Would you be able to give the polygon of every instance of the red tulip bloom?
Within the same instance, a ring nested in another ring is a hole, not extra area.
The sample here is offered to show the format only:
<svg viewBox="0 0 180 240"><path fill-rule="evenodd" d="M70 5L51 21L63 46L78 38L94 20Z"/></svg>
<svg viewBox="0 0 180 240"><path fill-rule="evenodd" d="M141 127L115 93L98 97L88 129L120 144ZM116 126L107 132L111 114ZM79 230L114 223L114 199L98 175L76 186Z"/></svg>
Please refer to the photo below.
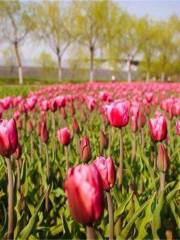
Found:
<svg viewBox="0 0 180 240"><path fill-rule="evenodd" d="M104 208L103 199L103 188L101 178L97 169L94 165L87 165L83 164L69 169L67 177L65 181L65 191L67 195L69 205L71 214L74 219L78 222L84 224L90 224L100 219L103 213Z"/></svg>
<svg viewBox="0 0 180 240"><path fill-rule="evenodd" d="M63 128L58 130L57 131L57 137L59 142L63 145L68 145L70 143L71 139L71 137L70 132L68 128Z"/></svg>
<svg viewBox="0 0 180 240"><path fill-rule="evenodd" d="M93 163L97 168L97 169L99 172L100 173L103 184L103 186L104 190L108 191L114 186L115 182L116 175L115 168L112 158L110 158L110 157L106 159L105 157L99 156L101 157L97 157L97 158Z"/></svg>
<svg viewBox="0 0 180 240"><path fill-rule="evenodd" d="M107 116L110 123L113 127L121 128L127 125L129 121L129 103L126 101L117 101L107 106Z"/></svg>
<svg viewBox="0 0 180 240"><path fill-rule="evenodd" d="M0 154L3 156L8 157L15 152L18 145L18 135L16 125L16 123L14 119L10 119L9 121L7 120L0 120Z"/></svg>
<svg viewBox="0 0 180 240"><path fill-rule="evenodd" d="M149 120L149 125L150 133L152 140L156 142L157 141L163 141L167 136L167 124L166 120L164 116L158 116L160 117L156 117Z"/></svg>

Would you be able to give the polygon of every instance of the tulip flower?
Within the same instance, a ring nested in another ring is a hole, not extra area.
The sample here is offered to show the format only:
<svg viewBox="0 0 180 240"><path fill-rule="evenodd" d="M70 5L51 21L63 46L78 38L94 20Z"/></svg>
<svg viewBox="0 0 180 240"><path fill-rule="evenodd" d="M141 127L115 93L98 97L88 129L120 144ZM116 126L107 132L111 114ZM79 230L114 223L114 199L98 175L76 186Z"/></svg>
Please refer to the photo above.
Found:
<svg viewBox="0 0 180 240"><path fill-rule="evenodd" d="M167 123L165 117L162 116L156 117L149 120L149 125L150 133L151 137L154 142L163 141L167 136Z"/></svg>
<svg viewBox="0 0 180 240"><path fill-rule="evenodd" d="M114 185L116 176L115 175L115 167L113 161L110 157L108 158L107 159L101 156L99 158L98 156L94 162L93 162L97 168L101 176L102 182L103 182L103 186L105 191L109 191Z"/></svg>
<svg viewBox="0 0 180 240"><path fill-rule="evenodd" d="M127 125L129 121L129 106L128 102L124 101L118 101L106 106L107 107L107 116L110 123L113 127L121 128Z"/></svg>
<svg viewBox="0 0 180 240"><path fill-rule="evenodd" d="M92 224L100 219L103 213L104 208L103 199L103 188L101 178L99 173L96 167L92 164L90 165L82 164L72 168L70 168L64 185L65 189L71 214L75 221L79 223L87 225L87 237L89 237L89 234L94 235Z"/></svg>
<svg viewBox="0 0 180 240"><path fill-rule="evenodd" d="M86 162L90 160L92 155L91 156L91 151L90 142L88 137L83 137L80 142L80 156L82 161Z"/></svg>
<svg viewBox="0 0 180 240"><path fill-rule="evenodd" d="M69 129L66 127L65 128L59 129L57 132L57 137L59 142L63 145L68 145L70 143L71 139L71 137Z"/></svg>
<svg viewBox="0 0 180 240"><path fill-rule="evenodd" d="M68 150L68 146L71 140L71 135L69 130L66 126L65 128L59 129L57 132L57 137L59 142L64 146L66 161L66 172L68 171L69 165L69 157Z"/></svg>
<svg viewBox="0 0 180 240"><path fill-rule="evenodd" d="M14 218L14 213L13 215L14 209L14 197L13 182L13 178L12 165L11 161L10 156L15 152L18 145L18 136L17 132L16 123L14 119L10 119L9 121L7 120L0 120L0 154L4 157L5 157L7 167L8 177L8 189L7 187L8 195L8 237L9 239L13 238L14 226L13 220Z"/></svg>
<svg viewBox="0 0 180 240"><path fill-rule="evenodd" d="M113 207L112 198L110 194L110 189L114 186L115 182L116 175L115 168L112 158L107 158L107 159L101 156L99 157L97 157L95 161L93 163L96 167L101 177L103 185L103 187L106 192L108 205L109 221L109 239L112 240L113 240L114 234L114 224L113 211Z"/></svg>
<svg viewBox="0 0 180 240"><path fill-rule="evenodd" d="M106 107L107 111L108 121L109 119L110 124L114 127L120 128L120 154L119 173L119 185L120 189L122 188L123 174L123 160L124 156L123 147L123 137L122 128L126 126L128 124L129 120L129 102L125 101L117 101L111 104Z"/></svg>
<svg viewBox="0 0 180 240"><path fill-rule="evenodd" d="M10 157L15 151L17 147L18 143L18 136L17 132L16 123L14 119L10 119L12 120L0 120L0 154L5 157Z"/></svg>

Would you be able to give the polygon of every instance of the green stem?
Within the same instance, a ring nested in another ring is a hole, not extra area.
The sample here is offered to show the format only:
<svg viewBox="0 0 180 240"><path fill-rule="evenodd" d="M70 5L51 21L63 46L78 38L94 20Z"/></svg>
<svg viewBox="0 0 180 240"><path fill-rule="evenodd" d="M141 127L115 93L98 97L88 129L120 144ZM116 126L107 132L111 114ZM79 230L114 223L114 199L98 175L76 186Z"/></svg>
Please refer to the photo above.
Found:
<svg viewBox="0 0 180 240"><path fill-rule="evenodd" d="M132 160L133 162L136 158L136 150L137 146L136 139L136 135L137 134L133 133L132 144Z"/></svg>
<svg viewBox="0 0 180 240"><path fill-rule="evenodd" d="M20 188L20 168L19 159L16 160L17 174L17 189L19 192Z"/></svg>
<svg viewBox="0 0 180 240"><path fill-rule="evenodd" d="M8 176L8 189L7 187L8 195L8 239L13 239L14 231L14 221L13 223L14 219L14 198L13 181L13 174L12 169L11 160L10 158L6 158L5 161L6 161Z"/></svg>
<svg viewBox="0 0 180 240"><path fill-rule="evenodd" d="M45 144L46 154L46 170L47 184L49 184L49 179L50 181L49 177L50 179L50 165L49 161L48 152L47 144ZM46 212L49 212L49 189L45 197L45 206Z"/></svg>
<svg viewBox="0 0 180 240"><path fill-rule="evenodd" d="M68 150L68 146L66 146L64 147L65 151L66 165L66 173L68 173L69 165L69 161Z"/></svg>
<svg viewBox="0 0 180 240"><path fill-rule="evenodd" d="M113 240L114 236L114 222L113 211L113 207L112 198L110 192L106 192L107 198L108 209L109 219L109 240Z"/></svg>
<svg viewBox="0 0 180 240"><path fill-rule="evenodd" d="M165 186L165 172L162 172L161 170L160 175L160 191L163 191Z"/></svg>
<svg viewBox="0 0 180 240"><path fill-rule="evenodd" d="M91 240L95 239L95 233L94 229L92 225L87 225L86 228L86 238L87 240Z"/></svg>
<svg viewBox="0 0 180 240"><path fill-rule="evenodd" d="M122 189L123 175L123 155L124 157L123 148L123 133L121 127L120 129L120 156L119 171L119 185L120 189Z"/></svg>

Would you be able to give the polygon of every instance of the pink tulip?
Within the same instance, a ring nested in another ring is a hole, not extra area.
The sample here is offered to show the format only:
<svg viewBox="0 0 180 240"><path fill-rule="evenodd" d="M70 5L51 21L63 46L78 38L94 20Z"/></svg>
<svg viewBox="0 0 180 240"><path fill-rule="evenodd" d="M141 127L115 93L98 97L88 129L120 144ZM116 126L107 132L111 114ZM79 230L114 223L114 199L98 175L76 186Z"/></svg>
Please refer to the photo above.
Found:
<svg viewBox="0 0 180 240"><path fill-rule="evenodd" d="M113 127L121 128L127 125L129 121L129 103L126 101L117 101L107 106L107 116L110 123Z"/></svg>
<svg viewBox="0 0 180 240"><path fill-rule="evenodd" d="M166 120L164 116L158 116L149 120L149 125L150 133L152 140L156 142L157 141L163 141L167 136L167 124Z"/></svg>
<svg viewBox="0 0 180 240"><path fill-rule="evenodd" d="M97 169L94 165L87 165L83 164L69 169L67 178L66 178L64 186L65 186L65 191L67 195L69 205L71 214L74 219L78 222L84 224L90 224L100 219L103 213L104 208L103 199L103 190L101 178Z"/></svg>
<svg viewBox="0 0 180 240"><path fill-rule="evenodd" d="M68 145L70 143L71 139L71 137L69 129L67 127L57 130L57 137L59 142L63 145Z"/></svg>
<svg viewBox="0 0 180 240"><path fill-rule="evenodd" d="M16 125L16 123L14 119L10 119L9 121L7 120L0 120L0 154L3 156L8 157L15 152L18 145L18 135Z"/></svg>
<svg viewBox="0 0 180 240"><path fill-rule="evenodd" d="M112 158L110 158L110 157L106 159L105 157L99 156L101 157L97 157L95 161L93 163L96 167L100 174L103 184L103 186L104 190L108 191L114 186L115 182L116 175L115 168Z"/></svg>

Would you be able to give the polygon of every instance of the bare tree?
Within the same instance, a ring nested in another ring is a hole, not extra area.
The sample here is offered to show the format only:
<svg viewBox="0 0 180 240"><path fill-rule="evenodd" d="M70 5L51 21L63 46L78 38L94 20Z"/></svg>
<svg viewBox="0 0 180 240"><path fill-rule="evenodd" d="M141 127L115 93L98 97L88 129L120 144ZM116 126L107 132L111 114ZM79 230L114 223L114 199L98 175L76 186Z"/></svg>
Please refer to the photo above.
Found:
<svg viewBox="0 0 180 240"><path fill-rule="evenodd" d="M13 46L17 60L18 70L19 83L23 85L23 72L22 61L20 51L20 47L24 40L32 29L33 28L33 24L31 20L32 19L30 15L29 16L28 5L29 4L23 3L17 0L11 1L1 0L0 3L0 15L1 17L0 28L3 40Z"/></svg>
<svg viewBox="0 0 180 240"><path fill-rule="evenodd" d="M70 27L72 26L72 19L68 12L67 11L65 6L62 6L60 1L44 1L34 5L34 10L35 14L36 24L35 38L39 40L41 40L47 44L56 55L57 59L58 71L58 77L59 81L61 81L63 76L62 75L62 59L65 53L70 45L72 40L71 37L71 31Z"/></svg>

